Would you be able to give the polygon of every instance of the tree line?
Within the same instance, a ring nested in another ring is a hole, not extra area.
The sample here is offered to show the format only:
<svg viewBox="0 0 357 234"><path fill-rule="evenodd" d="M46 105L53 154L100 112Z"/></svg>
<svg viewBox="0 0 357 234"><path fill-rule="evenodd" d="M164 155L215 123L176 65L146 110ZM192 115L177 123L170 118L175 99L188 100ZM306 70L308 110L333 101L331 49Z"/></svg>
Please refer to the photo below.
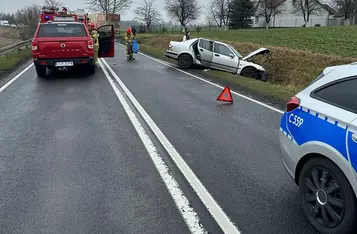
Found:
<svg viewBox="0 0 357 234"><path fill-rule="evenodd" d="M251 27L252 23L252 16L259 16L263 17L267 25L278 15L284 13L284 4L288 1L293 1L293 13L302 16L305 22L309 22L311 14L319 14L323 6L320 0L209 0L204 6L199 5L197 0L165 0L165 4L163 8L174 21L179 22L184 29L190 24L198 20L203 13L205 16L205 22L209 25L215 25L221 28L230 28L234 29ZM37 5L23 6L23 8L12 14L8 14L0 13L0 20L8 20L10 24L25 24L27 27L20 29L23 38L30 38L37 25L39 16L42 6ZM96 12L122 14L129 10L134 0L86 0L87 8ZM145 24L146 28L150 29L153 24L162 23L162 16L159 9L153 6L157 0L145 0L142 5L133 10L133 14L135 15L135 19ZM348 19L355 14L357 6L357 0L330 0L330 4L343 14L344 18ZM44 0L44 5L60 7L64 3L60 0Z"/></svg>
<svg viewBox="0 0 357 234"><path fill-rule="evenodd" d="M171 18L180 23L183 28L186 28L188 24L198 20L203 13L205 16L205 22L209 25L215 25L221 28L230 28L234 29L251 27L253 23L252 17L254 16L263 18L267 27L275 18L275 17L284 13L291 13L302 17L306 26L310 19L311 15L319 15L323 9L332 6L334 10L342 12L345 19L351 18L355 13L357 9L357 0L329 0L329 5L327 5L320 0L212 0L208 1L204 6L199 5L197 0L165 0L164 9ZM153 23L160 23L162 17L159 9L155 8L154 3L158 0L144 0L143 4L134 10L135 19L145 24L148 30ZM105 12L117 13L122 13L129 8L133 1L131 0L86 0L97 10L101 10ZM292 12L287 12L284 6L288 1L293 7ZM123 6L121 9L115 12L115 4Z"/></svg>

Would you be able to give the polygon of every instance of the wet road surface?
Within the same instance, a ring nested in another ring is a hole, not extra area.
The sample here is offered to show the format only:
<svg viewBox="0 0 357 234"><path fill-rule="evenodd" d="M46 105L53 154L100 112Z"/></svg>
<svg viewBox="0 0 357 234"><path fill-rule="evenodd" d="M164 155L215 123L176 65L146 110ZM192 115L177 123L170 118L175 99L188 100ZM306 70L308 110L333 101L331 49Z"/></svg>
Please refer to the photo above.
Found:
<svg viewBox="0 0 357 234"><path fill-rule="evenodd" d="M102 70L98 68L96 74L88 77L74 72L54 74L46 79L38 79L33 66L0 93L0 233L186 233L190 232L145 147L117 96ZM183 158L225 213L242 233L315 233L303 216L298 201L297 187L284 169L279 158L278 133L280 113L234 95L234 105L221 105L215 101L221 89L140 55L132 62L126 61L125 49L118 45L115 58L104 59L114 72L107 71L114 83L114 74L122 81ZM131 103L134 110L172 174L197 214L205 229L212 233L223 233L218 224L153 132ZM124 93L119 84L114 84Z"/></svg>

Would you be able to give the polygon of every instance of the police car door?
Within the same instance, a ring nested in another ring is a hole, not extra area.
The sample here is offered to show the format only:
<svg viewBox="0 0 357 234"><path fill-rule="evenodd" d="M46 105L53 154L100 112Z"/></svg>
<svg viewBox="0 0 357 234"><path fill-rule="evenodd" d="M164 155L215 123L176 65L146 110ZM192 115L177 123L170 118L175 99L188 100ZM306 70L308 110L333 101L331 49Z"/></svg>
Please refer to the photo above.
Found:
<svg viewBox="0 0 357 234"><path fill-rule="evenodd" d="M355 177L357 180L357 173L356 175L357 167L357 118L349 124L346 141L346 145L348 150L348 155L350 159L351 163L351 166L354 172Z"/></svg>
<svg viewBox="0 0 357 234"><path fill-rule="evenodd" d="M114 25L103 25L97 29L97 31L99 35L99 50L98 57L114 57L115 51L115 36Z"/></svg>
<svg viewBox="0 0 357 234"><path fill-rule="evenodd" d="M354 168L354 175L356 179L357 159L357 91L357 77L349 77L335 81L334 81L319 88L311 95L322 102L314 105L315 110L323 114L317 116L326 121L314 122L306 126L310 128L309 135L320 135L321 141L336 149L343 157L343 161L347 161L350 167ZM305 120L306 123L311 120L311 116L309 120Z"/></svg>

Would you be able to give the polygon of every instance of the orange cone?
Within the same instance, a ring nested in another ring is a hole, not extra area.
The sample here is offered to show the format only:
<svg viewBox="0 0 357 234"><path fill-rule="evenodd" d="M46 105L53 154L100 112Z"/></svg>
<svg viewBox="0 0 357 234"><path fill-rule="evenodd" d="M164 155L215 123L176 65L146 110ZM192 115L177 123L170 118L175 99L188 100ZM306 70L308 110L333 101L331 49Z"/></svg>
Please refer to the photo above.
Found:
<svg viewBox="0 0 357 234"><path fill-rule="evenodd" d="M219 96L218 96L216 100L218 101L222 101L229 102L233 103L233 100L231 92L229 86L226 86Z"/></svg>

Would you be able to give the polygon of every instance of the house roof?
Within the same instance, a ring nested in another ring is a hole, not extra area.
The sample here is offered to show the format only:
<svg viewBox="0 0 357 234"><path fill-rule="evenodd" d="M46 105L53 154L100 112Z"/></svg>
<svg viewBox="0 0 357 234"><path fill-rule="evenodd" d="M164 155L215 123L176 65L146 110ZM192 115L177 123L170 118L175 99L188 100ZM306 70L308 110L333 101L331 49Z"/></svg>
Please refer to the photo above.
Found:
<svg viewBox="0 0 357 234"><path fill-rule="evenodd" d="M334 15L334 18L342 18L343 17L344 18L345 17L345 13L343 9L338 10Z"/></svg>
<svg viewBox="0 0 357 234"><path fill-rule="evenodd" d="M316 1L322 8L323 9L327 11L328 12L333 15L336 14L337 10L330 6L329 4L323 3L319 0L316 0ZM256 3L254 9L255 7L254 11L257 12L259 8L259 4L260 2L259 0L255 0L257 1L253 1ZM284 0L284 2L290 1L288 0ZM291 0L293 1L295 0Z"/></svg>
<svg viewBox="0 0 357 234"><path fill-rule="evenodd" d="M325 9L327 11L331 14L336 14L337 11L329 5L324 3L319 2L319 3L323 9Z"/></svg>
<svg viewBox="0 0 357 234"><path fill-rule="evenodd" d="M334 14L334 18L339 18L344 17L344 12L342 9L338 11Z"/></svg>

